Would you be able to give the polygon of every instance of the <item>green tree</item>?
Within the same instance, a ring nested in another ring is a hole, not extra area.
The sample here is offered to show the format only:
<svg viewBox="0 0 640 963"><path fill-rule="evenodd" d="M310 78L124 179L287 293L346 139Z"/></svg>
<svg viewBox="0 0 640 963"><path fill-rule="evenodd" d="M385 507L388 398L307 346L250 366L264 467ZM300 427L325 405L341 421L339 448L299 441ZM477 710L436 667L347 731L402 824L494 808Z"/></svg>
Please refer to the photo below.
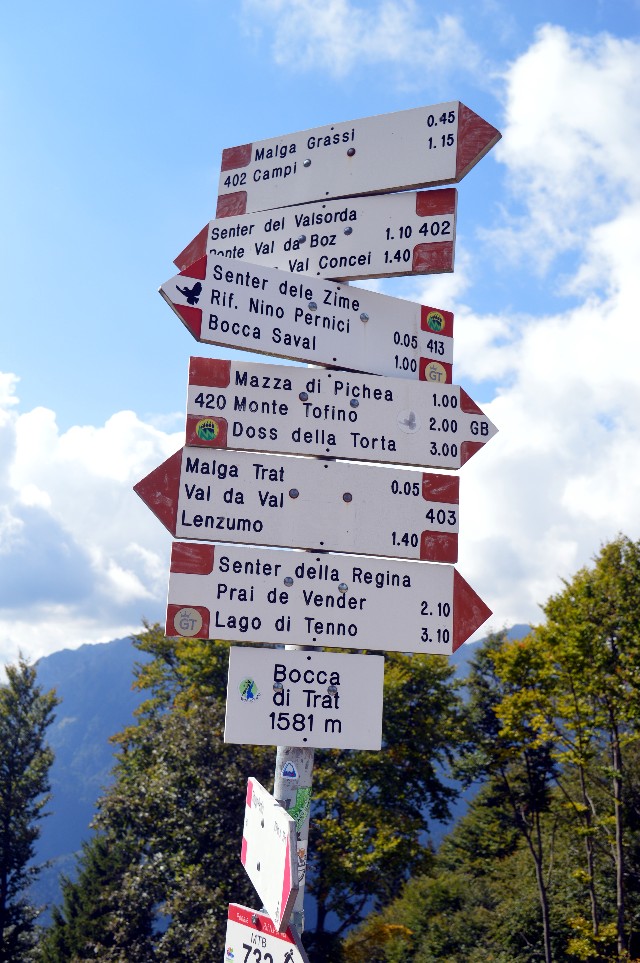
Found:
<svg viewBox="0 0 640 963"><path fill-rule="evenodd" d="M513 827L521 834L533 863L539 898L545 962L552 963L552 941L547 871L547 866L553 855L554 823L557 817L551 805L551 788L557 773L550 740L536 739L530 721L522 715L508 729L501 723L500 710L506 700L519 690L520 680L499 672L504 649L510 646L504 632L489 638L486 644L472 663L469 685L470 698L468 718L469 739L462 768L470 776L488 778L495 798L510 815Z"/></svg>
<svg viewBox="0 0 640 963"><path fill-rule="evenodd" d="M54 718L54 710L59 701L53 691L46 693L36 684L36 669L20 657L17 665L6 666L7 683L0 686L0 962L7 963L28 960L35 936L35 921L39 912L28 900L27 889L40 873L40 868L32 864L36 841L40 834L39 821L43 818L49 798L49 771L54 757L45 740L47 730Z"/></svg>
<svg viewBox="0 0 640 963"><path fill-rule="evenodd" d="M591 567L582 568L543 608L547 620L520 649L513 648L504 655L499 670L515 689L498 710L506 733L518 728L525 718L537 744L553 743L555 757L567 778L557 781L579 822L585 853L583 877L588 888L592 936L599 937L601 911L597 891L597 855L613 861L615 876L615 924L619 957L627 951L629 930L626 907L628 883L626 860L624 791L629 778L624 758L639 739L640 712L640 545L622 536L604 546ZM566 791L572 776L576 793Z"/></svg>
<svg viewBox="0 0 640 963"><path fill-rule="evenodd" d="M240 861L240 845L248 774L266 781L273 765L263 752L222 743L227 645L165 638L158 625L137 636L136 645L155 658L138 669L136 685L150 693L138 711L138 721L115 738L119 748L114 784L100 801L95 824L98 833L84 849L77 882L64 881L62 906L55 911L52 926L44 938L41 959L47 963L100 959L106 963L147 963L151 960L191 963L221 957L229 902L254 902L254 892Z"/></svg>
<svg viewBox="0 0 640 963"><path fill-rule="evenodd" d="M253 776L272 788L276 749L226 745L222 741L226 688L228 644L166 638L156 625L137 637L137 646L154 658L139 669L136 684L148 693L134 724L117 737L119 751L114 784L100 803L96 825L99 833L84 854L77 883L65 882L64 899L45 942L44 963L93 959L134 963L151 959L195 963L222 955L228 902L256 905L256 896L239 859L247 776ZM339 960L341 934L362 918L371 904L385 905L410 873L430 866L432 855L425 836L431 818L444 818L456 790L446 783L445 772L459 736L459 700L451 681L451 669L445 658L396 656L387 660L383 752L316 752L307 892L318 901L318 927L307 936L313 944L313 963ZM328 927L328 914L336 914L338 926Z"/></svg>
<svg viewBox="0 0 640 963"><path fill-rule="evenodd" d="M461 703L448 659L438 656L387 654L385 668L383 743L381 752L316 752L310 831L310 870L307 889L317 902L316 928L304 936L315 963L339 960L339 940L373 908L379 909L390 902L410 875L423 872L432 865L433 855L427 839L431 820L446 820L458 790L446 778L461 737ZM328 930L328 917L338 921Z"/></svg>

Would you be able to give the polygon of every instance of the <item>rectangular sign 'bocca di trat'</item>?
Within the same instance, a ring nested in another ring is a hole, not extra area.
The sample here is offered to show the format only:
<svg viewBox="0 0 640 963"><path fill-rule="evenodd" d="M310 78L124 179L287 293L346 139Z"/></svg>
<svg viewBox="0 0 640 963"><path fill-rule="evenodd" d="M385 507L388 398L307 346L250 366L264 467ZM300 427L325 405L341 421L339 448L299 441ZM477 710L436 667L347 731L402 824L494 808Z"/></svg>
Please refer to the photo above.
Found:
<svg viewBox="0 0 640 963"><path fill-rule="evenodd" d="M383 656L359 655L261 648L231 647L230 654L224 738L226 742L253 745L279 745L324 748L379 750L381 746L384 664Z"/></svg>

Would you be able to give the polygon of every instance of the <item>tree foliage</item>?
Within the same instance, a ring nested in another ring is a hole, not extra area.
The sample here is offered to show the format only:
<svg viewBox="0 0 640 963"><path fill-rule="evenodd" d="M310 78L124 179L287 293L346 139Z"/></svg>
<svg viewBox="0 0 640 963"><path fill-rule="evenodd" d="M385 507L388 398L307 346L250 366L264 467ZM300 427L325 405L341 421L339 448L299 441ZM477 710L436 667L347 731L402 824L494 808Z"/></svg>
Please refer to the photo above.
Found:
<svg viewBox="0 0 640 963"><path fill-rule="evenodd" d="M157 625L135 638L138 648L154 657L138 669L136 684L148 694L136 721L115 739L119 749L114 784L100 802L94 839L85 846L76 882L64 881L63 902L43 943L42 963L95 959L133 963L152 959L193 963L222 957L228 902L255 905L257 898L239 859L247 777L253 775L271 789L276 749L226 745L222 741L226 687L228 645L222 643L165 638ZM431 818L444 818L455 791L443 778L458 736L460 707L447 661L440 657L393 656L388 662L385 701L384 746L383 752L317 751L314 772L310 870L307 889L317 904L315 929L306 936L313 945L314 963L339 960L339 934L362 919L371 905L385 906L412 872L427 868L432 857L424 836Z"/></svg>
<svg viewBox="0 0 640 963"><path fill-rule="evenodd" d="M490 638L478 654L469 681L468 736L460 762L460 773L484 782L467 813L444 842L429 873L412 879L399 899L348 936L345 955L356 962L365 944L372 960L435 960L574 961L628 960L640 957L639 921L640 869L640 716L640 544L622 537L603 547L592 566L580 570L543 608L546 621L521 640L511 643L504 634ZM393 927L404 927L402 934L393 936ZM376 933L387 934L376 942Z"/></svg>
<svg viewBox="0 0 640 963"><path fill-rule="evenodd" d="M7 682L0 687L0 961L4 963L27 960L34 942L35 921L39 911L29 901L27 890L41 870L32 864L35 843L40 834L39 821L43 818L49 798L49 770L53 760L53 753L46 743L46 732L54 717L54 711L58 701L54 692L43 693L36 681L36 669L21 658L17 664L6 667Z"/></svg>

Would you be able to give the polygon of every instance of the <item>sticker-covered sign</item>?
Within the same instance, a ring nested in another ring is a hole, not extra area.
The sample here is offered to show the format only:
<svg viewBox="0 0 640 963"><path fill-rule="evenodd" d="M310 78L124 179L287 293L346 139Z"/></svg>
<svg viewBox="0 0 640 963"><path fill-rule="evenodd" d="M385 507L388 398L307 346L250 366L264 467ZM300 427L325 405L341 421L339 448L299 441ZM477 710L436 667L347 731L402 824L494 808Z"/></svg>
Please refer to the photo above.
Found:
<svg viewBox="0 0 640 963"><path fill-rule="evenodd" d="M280 932L286 930L299 888L298 876L295 820L253 776L248 779L241 853L241 861L276 929Z"/></svg>
<svg viewBox="0 0 640 963"><path fill-rule="evenodd" d="M332 456L346 459L445 469L460 469L496 432L495 426L461 387L320 369L310 372L308 368L191 357L190 361L187 406L186 443L191 446L261 451L295 455Z"/></svg>
<svg viewBox="0 0 640 963"><path fill-rule="evenodd" d="M310 963L296 930L291 926L283 933L278 932L268 915L237 904L229 904L225 946L224 963Z"/></svg>
<svg viewBox="0 0 640 963"><path fill-rule="evenodd" d="M213 220L190 243L174 261L181 271L205 255L217 255L313 276L343 280L444 273L453 271L454 262L457 192L453 187L438 190L379 195L313 203Z"/></svg>
<svg viewBox="0 0 640 963"><path fill-rule="evenodd" d="M384 669L384 658L376 655L351 655L310 651L239 647L231 647L230 654L224 738L226 742L253 745L285 745L312 748L379 750L381 746Z"/></svg>
<svg viewBox="0 0 640 963"><path fill-rule="evenodd" d="M390 192L460 181L500 138L499 132L462 103L454 101L334 124L223 149L218 192L217 217L262 210L323 199Z"/></svg>
<svg viewBox="0 0 640 963"><path fill-rule="evenodd" d="M449 312L360 288L258 265L240 263L229 258L208 254L162 285L159 291L197 341L312 363L430 382L451 382L453 315Z"/></svg>
<svg viewBox="0 0 640 963"><path fill-rule="evenodd" d="M451 655L490 617L490 610L453 566L328 553L324 554L191 542L175 542L172 548L165 635L274 644L291 644ZM255 691L248 683L243 693L247 701L254 701Z"/></svg>
<svg viewBox="0 0 640 963"><path fill-rule="evenodd" d="M171 533L179 538L337 551L445 562L457 561L459 477L317 459L184 447L133 488Z"/></svg>

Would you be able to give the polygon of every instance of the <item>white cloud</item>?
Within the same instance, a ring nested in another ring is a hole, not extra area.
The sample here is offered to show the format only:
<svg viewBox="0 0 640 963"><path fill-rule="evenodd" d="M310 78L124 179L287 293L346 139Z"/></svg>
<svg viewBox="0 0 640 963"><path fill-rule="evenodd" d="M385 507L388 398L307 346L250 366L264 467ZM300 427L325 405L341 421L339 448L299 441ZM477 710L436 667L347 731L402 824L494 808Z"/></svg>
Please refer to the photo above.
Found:
<svg viewBox="0 0 640 963"><path fill-rule="evenodd" d="M640 172L633 148L640 140L640 103L635 93L640 85L640 60L637 43L605 35L587 38L572 36L561 27L548 25L539 29L534 44L506 70L506 120L502 140L495 149L495 157L506 165L515 211L505 211L505 226L489 234L505 258L526 258L528 264L545 271L559 252L583 248L585 233L597 224L615 218L640 192Z"/></svg>
<svg viewBox="0 0 640 963"><path fill-rule="evenodd" d="M640 151L640 45L605 36L585 40L550 25L540 30L530 48L504 72L504 139L496 149L508 188L500 226L482 239L494 246L497 271L511 257L520 259L521 273L548 272L550 286L561 289L555 272L561 264L566 309L509 311L498 303L486 314L474 308L475 285L481 284L471 240L457 250L455 275L379 285L390 292L456 310L455 368L457 381L476 384L491 400L483 406L500 432L461 472L461 573L496 612L493 626L540 618L539 605L619 531L640 539L640 380L637 369L640 352L640 169L634 160ZM103 426L77 426L61 434L52 410L19 411L14 374L0 374L0 656L14 657L19 647L36 654L87 641L103 641L138 630L141 616L162 617L170 537L130 488L179 446L182 438L128 412L117 412ZM291 67L316 64L342 75L359 62L393 62L421 28L415 4L395 2L366 8L370 21L365 31L363 7L336 0L328 5L290 0L246 1L243 8L257 19L280 21L275 48ZM459 25L441 22L440 29L452 37ZM571 251L571 267L562 254Z"/></svg>
<svg viewBox="0 0 640 963"><path fill-rule="evenodd" d="M634 159L640 150L640 130L637 91L640 74L640 45L604 36L589 40L573 37L558 27L545 27L529 50L506 73L507 120L499 153L521 213L492 237L499 258L520 253L531 267L553 268L565 245L573 247L576 268L564 278L565 290L578 303L550 315L498 314L483 317L463 303L456 310L456 379L499 382L493 402L483 406L500 430L499 436L462 471L461 571L495 610L494 628L514 621L540 620L539 605L618 532L640 538L640 501L636 495L640 466L640 329L637 306L640 302L640 175Z"/></svg>
<svg viewBox="0 0 640 963"><path fill-rule="evenodd" d="M397 69L398 83L409 83L419 81L423 85L428 75L430 84L448 74L452 66L480 74L481 56L477 46L466 33L459 19L451 15L427 16L423 7L413 0L384 0L374 5L359 5L348 0L243 0L242 9L249 28L255 32L257 22L266 22L273 31L272 54L276 63L299 71L322 68L338 79L364 66L391 65Z"/></svg>
<svg viewBox="0 0 640 963"><path fill-rule="evenodd" d="M0 377L0 454L6 455L0 461L0 657L15 658L19 650L34 657L64 647L73 647L88 641L104 641L139 630L142 617L161 618L165 595L170 536L132 490L132 486L181 445L181 433L167 434L139 420L133 412L117 412L102 427L76 426L60 434L53 411L42 408L20 413L15 394L16 378L4 375ZM9 386L2 395L1 385Z"/></svg>

